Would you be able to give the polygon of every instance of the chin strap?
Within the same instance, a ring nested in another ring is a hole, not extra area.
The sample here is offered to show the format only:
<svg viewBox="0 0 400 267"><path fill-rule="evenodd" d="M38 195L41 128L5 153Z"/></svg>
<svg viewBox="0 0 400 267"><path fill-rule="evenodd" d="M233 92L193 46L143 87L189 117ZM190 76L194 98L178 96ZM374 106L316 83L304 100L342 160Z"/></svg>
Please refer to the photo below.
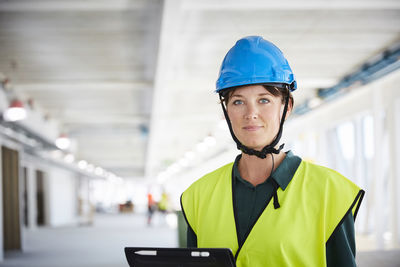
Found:
<svg viewBox="0 0 400 267"><path fill-rule="evenodd" d="M278 198L277 192L279 188L279 185L273 177L271 177L274 170L274 158L273 154L271 154L272 162L272 167L271 172L269 178L269 180L270 178L274 188L273 195L273 201L274 209L276 209L280 208L280 206Z"/></svg>
<svg viewBox="0 0 400 267"><path fill-rule="evenodd" d="M244 153L250 155L254 155L262 159L267 158L265 157L269 154L279 154L282 149L283 149L284 145L285 144L281 144L278 149L275 149L275 146L278 144L281 137L282 136L283 126L285 119L288 107L289 97L286 97L284 110L280 123L280 125L278 133L275 138L270 144L266 146L260 151L247 147L240 142L235 135L233 131L231 123L226 109L224 103L223 98L221 94L219 94L220 100L224 115L228 125L231 135L233 139L237 145L237 148L243 152Z"/></svg>

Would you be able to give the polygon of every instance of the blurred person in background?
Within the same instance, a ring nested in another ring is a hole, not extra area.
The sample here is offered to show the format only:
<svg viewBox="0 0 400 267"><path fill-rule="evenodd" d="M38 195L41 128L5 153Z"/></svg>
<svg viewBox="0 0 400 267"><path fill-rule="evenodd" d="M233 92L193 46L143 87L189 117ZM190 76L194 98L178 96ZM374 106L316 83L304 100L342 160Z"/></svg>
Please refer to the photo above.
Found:
<svg viewBox="0 0 400 267"><path fill-rule="evenodd" d="M166 191L163 191L161 195L161 198L158 204L159 211L163 213L166 213L171 210L170 209L169 197Z"/></svg>
<svg viewBox="0 0 400 267"><path fill-rule="evenodd" d="M364 194L363 190L349 180L333 170L304 161L290 151L282 152L284 144L279 144L285 121L291 113L294 102L292 92L297 89L297 82L288 62L279 48L270 42L258 36L250 36L239 40L227 53L222 63L215 90L219 95L223 111L233 139L241 153L234 161L206 175L192 184L181 196L181 207L188 225L187 236L187 247L226 247L232 249L238 267L279 266L355 266L355 239L354 222Z"/></svg>
<svg viewBox="0 0 400 267"><path fill-rule="evenodd" d="M157 204L154 200L153 195L150 193L147 194L148 204L148 208L147 225L150 226L151 226L153 215L157 208Z"/></svg>

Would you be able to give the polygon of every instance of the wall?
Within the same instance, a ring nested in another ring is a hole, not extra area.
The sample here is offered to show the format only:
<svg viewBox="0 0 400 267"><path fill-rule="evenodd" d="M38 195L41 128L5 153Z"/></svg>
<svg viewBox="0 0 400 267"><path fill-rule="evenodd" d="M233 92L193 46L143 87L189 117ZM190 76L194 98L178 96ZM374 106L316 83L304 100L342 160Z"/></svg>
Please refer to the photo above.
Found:
<svg viewBox="0 0 400 267"><path fill-rule="evenodd" d="M77 194L76 190L77 182L77 175L73 173L57 168L53 167L48 170L46 174L47 192L47 201L48 215L47 219L48 225L53 227L67 225L76 224L78 220L77 215Z"/></svg>
<svg viewBox="0 0 400 267"><path fill-rule="evenodd" d="M36 178L35 173L37 169L44 173L45 200L45 220L46 226L56 227L70 225L77 225L79 220L78 207L78 195L79 185L78 180L79 176L77 172L65 168L56 163L41 159L30 155L24 154L22 165L28 167L28 183L29 217L30 221L29 226L30 231L36 229L36 205L35 197L36 191L35 182ZM34 220L32 224L32 219Z"/></svg>

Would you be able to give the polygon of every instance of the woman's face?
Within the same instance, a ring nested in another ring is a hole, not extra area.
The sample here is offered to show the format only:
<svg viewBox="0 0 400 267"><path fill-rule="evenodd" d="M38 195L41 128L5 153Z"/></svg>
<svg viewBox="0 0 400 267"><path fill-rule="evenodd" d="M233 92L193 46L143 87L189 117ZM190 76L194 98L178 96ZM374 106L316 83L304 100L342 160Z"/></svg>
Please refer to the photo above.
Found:
<svg viewBox="0 0 400 267"><path fill-rule="evenodd" d="M243 86L236 89L231 93L227 106L227 110L232 126L235 135L243 145L256 150L261 150L267 145L271 143L277 134L279 129L280 121L284 108L281 96L274 96L261 85L252 85L248 86ZM289 105L286 117L290 114L291 109Z"/></svg>

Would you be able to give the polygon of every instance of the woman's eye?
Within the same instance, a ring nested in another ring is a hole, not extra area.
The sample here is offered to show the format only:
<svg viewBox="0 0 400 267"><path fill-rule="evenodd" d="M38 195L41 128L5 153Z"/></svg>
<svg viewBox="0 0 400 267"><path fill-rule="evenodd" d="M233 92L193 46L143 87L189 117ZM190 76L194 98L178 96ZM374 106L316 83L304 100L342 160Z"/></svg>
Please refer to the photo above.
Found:
<svg viewBox="0 0 400 267"><path fill-rule="evenodd" d="M234 105L238 105L243 104L243 101L241 100L234 100L233 103Z"/></svg>
<svg viewBox="0 0 400 267"><path fill-rule="evenodd" d="M263 98L264 99L260 99L259 102L263 104L271 102L267 99Z"/></svg>

